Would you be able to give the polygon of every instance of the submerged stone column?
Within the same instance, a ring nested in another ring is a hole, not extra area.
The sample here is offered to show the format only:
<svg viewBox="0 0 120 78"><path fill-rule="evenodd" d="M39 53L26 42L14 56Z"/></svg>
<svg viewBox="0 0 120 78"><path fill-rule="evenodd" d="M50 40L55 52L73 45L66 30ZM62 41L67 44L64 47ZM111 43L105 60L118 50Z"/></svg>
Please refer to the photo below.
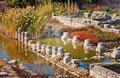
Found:
<svg viewBox="0 0 120 78"><path fill-rule="evenodd" d="M42 44L40 43L42 42L37 42L36 45L36 51L39 52L40 52Z"/></svg>
<svg viewBox="0 0 120 78"><path fill-rule="evenodd" d="M42 44L41 48L41 52L42 52L46 53L45 52L46 45L44 44Z"/></svg>
<svg viewBox="0 0 120 78"><path fill-rule="evenodd" d="M32 41L33 40L29 40L28 43L29 47L31 45Z"/></svg>
<svg viewBox="0 0 120 78"><path fill-rule="evenodd" d="M18 35L18 40L21 40L21 35L22 29L20 28L18 28L18 33L17 31Z"/></svg>
<svg viewBox="0 0 120 78"><path fill-rule="evenodd" d="M62 60L64 56L64 48L62 47L58 47L58 49L57 56L61 58Z"/></svg>
<svg viewBox="0 0 120 78"><path fill-rule="evenodd" d="M26 31L24 34L24 43L28 43L29 37L29 33Z"/></svg>
<svg viewBox="0 0 120 78"><path fill-rule="evenodd" d="M52 49L50 45L48 45L47 47L46 45L46 50L45 50L47 55L52 55Z"/></svg>
<svg viewBox="0 0 120 78"><path fill-rule="evenodd" d="M21 41L24 41L24 32L22 30L21 35Z"/></svg>
<svg viewBox="0 0 120 78"><path fill-rule="evenodd" d="M61 35L61 39L66 40L69 38L69 32L64 32L62 36Z"/></svg>
<svg viewBox="0 0 120 78"><path fill-rule="evenodd" d="M74 68L79 67L80 63L81 62L77 59L73 59L71 60L73 67Z"/></svg>
<svg viewBox="0 0 120 78"><path fill-rule="evenodd" d="M49 25L47 28L47 35L50 36L52 32L52 25Z"/></svg>
<svg viewBox="0 0 120 78"><path fill-rule="evenodd" d="M103 42L99 42L96 48L96 51L102 53L106 51L105 44Z"/></svg>
<svg viewBox="0 0 120 78"><path fill-rule="evenodd" d="M52 49L52 56L53 58L57 56L57 52L58 48L57 46L53 46Z"/></svg>
<svg viewBox="0 0 120 78"><path fill-rule="evenodd" d="M71 62L71 58L72 58L70 53L65 53L65 55L63 59L63 62L66 64L70 62Z"/></svg>
<svg viewBox="0 0 120 78"><path fill-rule="evenodd" d="M31 47L34 52L36 49L36 44L31 44Z"/></svg>
<svg viewBox="0 0 120 78"><path fill-rule="evenodd" d="M89 48L90 40L91 39L85 39L84 42L83 46L85 46L83 47L88 49Z"/></svg>
<svg viewBox="0 0 120 78"><path fill-rule="evenodd" d="M120 47L116 48L115 47L112 53L111 52L111 57L116 58L120 58Z"/></svg>
<svg viewBox="0 0 120 78"><path fill-rule="evenodd" d="M72 43L77 43L78 39L77 40L77 36L73 36Z"/></svg>

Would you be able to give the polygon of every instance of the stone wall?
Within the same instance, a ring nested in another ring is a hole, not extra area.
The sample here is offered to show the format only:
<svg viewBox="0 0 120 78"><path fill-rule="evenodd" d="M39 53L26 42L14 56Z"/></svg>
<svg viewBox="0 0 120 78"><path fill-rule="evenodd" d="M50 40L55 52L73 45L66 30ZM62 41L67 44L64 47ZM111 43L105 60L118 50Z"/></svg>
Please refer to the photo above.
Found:
<svg viewBox="0 0 120 78"><path fill-rule="evenodd" d="M60 16L52 16L52 18L55 18L65 25L76 28L79 28L87 26L92 26L90 25L95 26L97 26L99 22L88 18L87 19L85 18L80 19L82 18L72 18Z"/></svg>
<svg viewBox="0 0 120 78"><path fill-rule="evenodd" d="M101 66L105 64L100 63L102 64L94 64L90 65L90 75L95 77L96 78L120 78L120 74L117 73L113 71L103 67ZM109 64L111 63L105 65L110 65L115 63L113 63Z"/></svg>

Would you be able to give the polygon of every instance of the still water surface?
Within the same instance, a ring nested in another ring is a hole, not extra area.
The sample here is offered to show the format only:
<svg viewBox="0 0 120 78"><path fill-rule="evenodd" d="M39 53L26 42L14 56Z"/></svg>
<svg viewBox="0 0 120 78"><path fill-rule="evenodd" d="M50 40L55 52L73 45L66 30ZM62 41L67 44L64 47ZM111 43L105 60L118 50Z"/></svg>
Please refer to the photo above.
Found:
<svg viewBox="0 0 120 78"><path fill-rule="evenodd" d="M14 59L19 60L19 63L22 63L26 65L27 67L35 72L36 72L42 75L42 74L55 75L61 74L64 75L68 74L68 73L47 61L44 60L44 59L32 52L31 52L29 48L20 42L13 40L5 38L7 37L0 36L0 57L1 59L5 59L9 60ZM60 39L56 38L48 38L46 39L39 40L43 43L48 44L54 46L59 46L64 48L65 50L65 52L70 52L72 54L73 58L82 59L88 58L86 59L88 60L81 60L80 65L82 67L86 69L88 69L88 67L90 63L103 62L108 62L112 61L108 58L100 59L88 59L91 58L93 56L94 56L97 54L93 51L87 51L86 53L82 46L74 46L70 43L66 43L66 45L64 45L64 44Z"/></svg>

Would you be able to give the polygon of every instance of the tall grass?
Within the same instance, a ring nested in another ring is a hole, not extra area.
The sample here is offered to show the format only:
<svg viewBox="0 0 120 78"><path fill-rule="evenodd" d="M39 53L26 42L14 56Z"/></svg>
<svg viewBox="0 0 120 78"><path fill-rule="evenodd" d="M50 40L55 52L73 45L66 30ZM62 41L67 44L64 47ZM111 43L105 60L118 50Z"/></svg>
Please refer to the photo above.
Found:
<svg viewBox="0 0 120 78"><path fill-rule="evenodd" d="M18 28L19 27L21 27L23 31L29 31L31 34L40 33L42 29L46 26L46 21L48 17L51 17L49 16L53 13L51 12L57 12L55 13L62 14L64 11L65 10L61 8L64 8L63 5L59 4L54 4L53 6L53 4L49 2L50 3L46 3L37 7L27 6L29 7L23 8L13 8L6 11L1 15L0 14L2 21L1 19L2 27L3 29L11 34L14 34Z"/></svg>

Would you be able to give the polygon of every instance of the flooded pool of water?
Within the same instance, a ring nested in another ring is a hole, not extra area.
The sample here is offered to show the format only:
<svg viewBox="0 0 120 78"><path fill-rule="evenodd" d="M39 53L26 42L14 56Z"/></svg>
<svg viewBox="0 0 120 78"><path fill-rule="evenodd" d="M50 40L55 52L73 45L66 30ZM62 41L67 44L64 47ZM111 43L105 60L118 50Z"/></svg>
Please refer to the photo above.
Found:
<svg viewBox="0 0 120 78"><path fill-rule="evenodd" d="M35 72L39 73L40 74L56 75L60 74L65 75L69 73L67 72L66 72L63 70L62 70L56 66L52 64L48 61L47 61L34 53L30 51L30 49L22 43L15 40L8 39L1 36L0 37L0 58L9 60L11 59L15 59L19 61L19 63L23 63L23 64L27 65L27 67ZM85 51L82 46L74 46L70 43L66 43L66 45L64 45L64 44L60 39L56 38L48 38L46 39L39 40L43 43L48 44L50 44L48 45L63 47L65 50L65 52L70 52L72 54L73 58L81 59L80 66L86 69L88 69L89 65L89 64L99 62L109 62L112 61L108 58L98 59L90 59L91 57L96 55L96 52L92 51L89 51L89 50L85 52Z"/></svg>
<svg viewBox="0 0 120 78"><path fill-rule="evenodd" d="M35 72L40 74L40 75L44 74L45 75L57 75L61 73L57 71L55 71L58 70L56 66L53 66L50 62L46 61L42 58L39 56L38 56L34 53L30 51L28 47L24 45L24 44L17 41L5 38L4 38L0 36L0 59L6 59L8 61L12 59L14 59L18 60L19 63L22 63L28 67L29 69L34 71ZM57 69L55 70L53 69Z"/></svg>

